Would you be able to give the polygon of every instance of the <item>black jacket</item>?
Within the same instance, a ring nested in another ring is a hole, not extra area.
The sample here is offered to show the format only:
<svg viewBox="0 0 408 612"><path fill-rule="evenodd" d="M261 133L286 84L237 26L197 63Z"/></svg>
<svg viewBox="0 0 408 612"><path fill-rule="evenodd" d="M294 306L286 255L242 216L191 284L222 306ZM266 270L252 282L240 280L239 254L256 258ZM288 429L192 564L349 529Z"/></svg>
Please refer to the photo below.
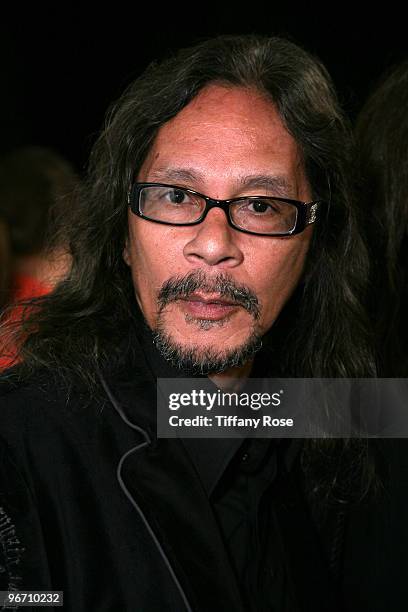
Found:
<svg viewBox="0 0 408 612"><path fill-rule="evenodd" d="M141 357L112 374L100 374L102 396L93 399L76 384L68 389L50 375L40 375L32 382L3 390L0 402L0 589L17 588L24 590L64 590L64 610L73 612L110 611L154 612L191 610L195 612L240 612L243 608L239 588L229 562L210 504L182 442L176 439L156 439L155 430L156 389ZM325 560L323 540L316 539L312 517L301 492L300 469L296 478L280 484L275 496L276 518L285 548L285 559L294 587L294 611L332 612L337 609L383 611L388 600L394 612L405 610L408 599L408 529L406 525L408 460L404 456L405 466L387 483L391 488L378 506L362 506L352 510L347 518L341 571L344 588L344 606L333 586ZM330 530L326 539L329 551L338 534ZM399 461L399 450L390 446L391 461Z"/></svg>

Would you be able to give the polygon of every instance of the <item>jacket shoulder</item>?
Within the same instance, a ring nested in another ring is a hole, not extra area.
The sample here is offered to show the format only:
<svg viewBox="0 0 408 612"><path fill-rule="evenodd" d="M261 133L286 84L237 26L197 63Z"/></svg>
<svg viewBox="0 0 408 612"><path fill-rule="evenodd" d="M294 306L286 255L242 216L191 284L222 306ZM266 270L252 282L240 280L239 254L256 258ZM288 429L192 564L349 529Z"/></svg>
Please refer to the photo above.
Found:
<svg viewBox="0 0 408 612"><path fill-rule="evenodd" d="M95 414L101 405L87 390L78 386L72 381L64 380L49 372L39 371L31 379L11 380L6 377L0 380L0 436L9 440L22 439L26 433L29 438L37 437L41 434L51 433L57 430L65 429L76 422L79 415L86 419Z"/></svg>
<svg viewBox="0 0 408 612"><path fill-rule="evenodd" d="M0 416L2 411L8 408L16 409L20 407L28 408L40 404L62 401L64 396L63 386L49 374L43 371L39 371L36 375L26 379L21 379L5 375L0 377Z"/></svg>

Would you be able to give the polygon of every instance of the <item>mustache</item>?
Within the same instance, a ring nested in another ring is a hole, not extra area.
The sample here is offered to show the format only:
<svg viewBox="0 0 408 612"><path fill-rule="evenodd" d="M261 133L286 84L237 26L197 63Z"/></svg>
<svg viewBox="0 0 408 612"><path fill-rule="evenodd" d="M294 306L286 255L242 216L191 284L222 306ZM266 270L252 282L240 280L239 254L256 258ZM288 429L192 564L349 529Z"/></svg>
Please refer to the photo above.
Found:
<svg viewBox="0 0 408 612"><path fill-rule="evenodd" d="M171 277L162 286L158 294L159 312L161 312L168 304L181 298L186 298L198 290L208 293L217 293L222 297L227 298L243 308L257 320L260 315L260 306L258 298L252 290L245 285L236 283L228 274L220 273L213 277L209 277L201 270L191 272L184 276Z"/></svg>

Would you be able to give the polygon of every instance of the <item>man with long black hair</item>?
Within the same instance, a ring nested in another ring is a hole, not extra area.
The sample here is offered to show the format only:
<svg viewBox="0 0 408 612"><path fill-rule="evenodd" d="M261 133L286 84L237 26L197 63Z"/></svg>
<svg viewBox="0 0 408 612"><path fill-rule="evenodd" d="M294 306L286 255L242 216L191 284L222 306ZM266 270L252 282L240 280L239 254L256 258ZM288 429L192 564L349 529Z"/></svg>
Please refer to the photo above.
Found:
<svg viewBox="0 0 408 612"><path fill-rule="evenodd" d="M232 379L238 385L249 377L362 377L375 375L362 300L369 261L356 227L354 203L349 190L350 134L324 66L297 46L280 38L224 37L206 41L146 70L115 104L94 149L80 204L67 212L61 231L69 241L73 263L69 276L49 295L35 302L21 329L19 364L4 375L0 409L2 447L0 513L4 589L64 590L65 610L217 611L262 610L336 610L342 603L345 519L347 507L376 486L369 445L358 440L310 440L306 441L217 439L192 440L156 438L156 379L205 375L221 389ZM353 585L344 597L353 603Z"/></svg>

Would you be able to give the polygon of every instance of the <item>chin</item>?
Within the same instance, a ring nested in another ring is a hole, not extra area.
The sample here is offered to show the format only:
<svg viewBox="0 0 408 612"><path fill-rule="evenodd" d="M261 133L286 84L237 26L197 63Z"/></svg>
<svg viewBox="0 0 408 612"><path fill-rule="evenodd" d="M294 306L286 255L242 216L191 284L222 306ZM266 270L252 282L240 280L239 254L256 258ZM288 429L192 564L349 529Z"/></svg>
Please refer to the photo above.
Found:
<svg viewBox="0 0 408 612"><path fill-rule="evenodd" d="M156 328L154 340L156 347L165 359L175 367L183 371L187 375L193 374L206 375L224 372L232 368L243 366L262 346L261 336L254 328L246 329L244 334L241 330L235 330L231 338L231 330L224 334L225 330L220 330L213 326L213 321L210 329L204 329L206 325L205 320L200 320L199 326L203 334L196 331L192 334L190 328L186 334L181 330L163 326Z"/></svg>

